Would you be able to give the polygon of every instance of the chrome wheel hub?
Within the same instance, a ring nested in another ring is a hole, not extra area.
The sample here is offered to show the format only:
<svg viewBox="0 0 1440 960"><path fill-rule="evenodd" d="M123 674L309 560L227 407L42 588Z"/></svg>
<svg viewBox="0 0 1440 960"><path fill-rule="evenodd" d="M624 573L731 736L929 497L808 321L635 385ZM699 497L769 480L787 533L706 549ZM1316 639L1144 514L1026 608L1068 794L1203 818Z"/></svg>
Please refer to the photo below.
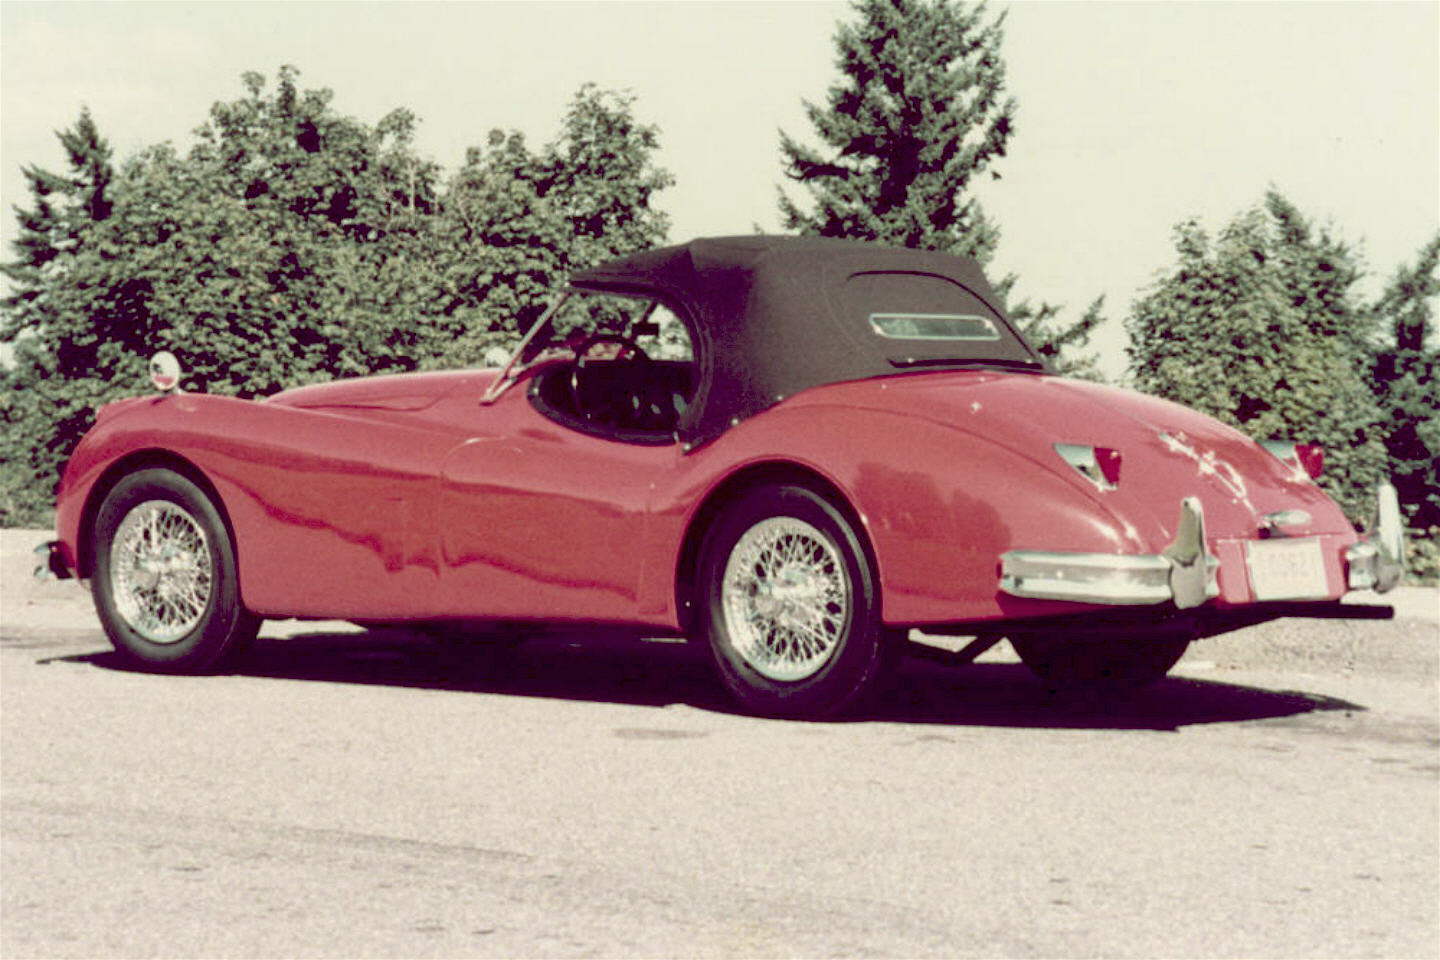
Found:
<svg viewBox="0 0 1440 960"><path fill-rule="evenodd" d="M726 628L737 652L753 670L774 681L799 681L816 673L836 652L849 615L849 581L844 565L832 541L812 525L793 517L772 517L754 525L742 536L731 551L722 580L722 605Z"/></svg>
<svg viewBox="0 0 1440 960"><path fill-rule="evenodd" d="M110 548L110 592L118 613L135 632L151 642L165 644L178 642L198 625L208 607L213 587L212 562L206 534L192 515L169 500L148 500L132 508L121 520Z"/></svg>

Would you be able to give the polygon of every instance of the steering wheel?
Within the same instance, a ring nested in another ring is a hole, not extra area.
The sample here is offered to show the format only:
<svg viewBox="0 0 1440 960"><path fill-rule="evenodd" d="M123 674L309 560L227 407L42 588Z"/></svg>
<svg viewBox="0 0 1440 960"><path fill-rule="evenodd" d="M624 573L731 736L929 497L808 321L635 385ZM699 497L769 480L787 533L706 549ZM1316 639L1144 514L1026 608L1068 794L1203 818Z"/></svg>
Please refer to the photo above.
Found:
<svg viewBox="0 0 1440 960"><path fill-rule="evenodd" d="M616 424L620 418L616 403L612 403L603 408L588 409L581 386L582 374L588 361L591 350L599 344L613 343L619 346L614 359L625 361L632 364L643 363L649 364L654 362L635 341L621 333L610 331L595 331L586 336L574 347L575 359L571 370L570 385L572 400L576 414L588 421L605 424ZM632 405L639 405L639 396L632 394L628 399Z"/></svg>

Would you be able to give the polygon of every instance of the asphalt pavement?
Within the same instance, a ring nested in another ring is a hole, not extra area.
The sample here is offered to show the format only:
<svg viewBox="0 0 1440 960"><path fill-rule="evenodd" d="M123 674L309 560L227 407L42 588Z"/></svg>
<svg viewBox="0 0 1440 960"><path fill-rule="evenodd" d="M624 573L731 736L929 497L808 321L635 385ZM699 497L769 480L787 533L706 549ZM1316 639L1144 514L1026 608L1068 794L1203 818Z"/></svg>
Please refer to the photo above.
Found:
<svg viewBox="0 0 1440 960"><path fill-rule="evenodd" d="M1395 621L1280 621L1196 644L1171 678L1129 702L1090 706L1050 699L1003 645L968 669L910 661L899 686L867 715L840 723L781 722L736 715L725 701L702 653L686 645L558 638L528 642L508 657L465 659L405 630L361 632L342 624L272 623L233 675L171 678L128 671L111 656L85 594L73 583L32 584L27 552L45 533L0 530L0 955L7 957L875 956L1076 957L1440 957L1440 593L1413 587L1397 592Z"/></svg>

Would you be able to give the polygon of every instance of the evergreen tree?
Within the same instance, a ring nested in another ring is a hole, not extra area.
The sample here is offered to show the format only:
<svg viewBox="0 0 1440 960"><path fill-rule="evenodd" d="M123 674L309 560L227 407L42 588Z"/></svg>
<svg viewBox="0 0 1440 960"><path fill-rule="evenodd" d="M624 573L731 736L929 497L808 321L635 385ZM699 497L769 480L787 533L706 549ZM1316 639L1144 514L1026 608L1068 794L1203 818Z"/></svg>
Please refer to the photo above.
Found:
<svg viewBox="0 0 1440 960"><path fill-rule="evenodd" d="M854 5L858 21L840 25L835 37L841 81L829 88L824 106L805 101L804 109L826 151L816 151L781 133L787 176L806 187L815 209L807 213L781 192L780 205L785 228L812 235L870 240L897 246L937 250L989 261L999 233L968 190L1003 153L1012 129L1015 101L1004 95L1005 67L1000 51L1004 15L988 23L985 3L970 6L945 0L861 0Z"/></svg>
<svg viewBox="0 0 1440 960"><path fill-rule="evenodd" d="M1356 304L1353 286L1361 274L1346 246L1325 231L1318 231L1281 195L1272 189L1263 206L1236 217L1214 243L1193 220L1176 229L1177 266L1134 303L1128 321L1130 372L1139 388L1201 410L1261 440L1280 439L1321 443L1327 455L1321 482L1355 521L1367 520L1375 485L1384 473L1383 433L1370 387L1367 338L1373 315Z"/></svg>
<svg viewBox="0 0 1440 960"><path fill-rule="evenodd" d="M17 259L0 266L0 270L10 282L11 290L0 302L4 315L0 323L0 340L12 340L21 330L40 326L44 313L43 304L36 303L57 274L66 270L66 258L76 253L90 224L107 219L113 207L109 196L113 173L109 143L101 137L88 108L84 108L73 127L55 132L65 154L69 173L58 174L31 164L21 168L34 205L29 209L15 209L21 232L12 243Z"/></svg>
<svg viewBox="0 0 1440 960"><path fill-rule="evenodd" d="M785 176L804 187L810 198L808 211L780 190L779 203L783 227L806 235L849 238L968 256L988 265L998 244L999 230L972 194L972 187L987 174L998 179L992 163L1005 155L1017 105L1005 92L1006 69L1001 53L1004 15L990 19L987 5L943 0L856 0L856 22L841 24L835 36L839 81L829 88L824 105L804 102L806 114L823 149L812 149L781 131ZM1066 370L1095 372L1093 359L1071 359L1069 353L1084 345L1100 318L1098 301L1077 322L1057 328L1058 307L1024 301L1006 309L1027 336ZM1013 292L1014 278L1009 276L996 287L1003 301Z"/></svg>
<svg viewBox="0 0 1440 960"><path fill-rule="evenodd" d="M113 171L110 148L85 108L73 126L55 133L65 155L68 171L61 175L31 164L22 168L33 206L15 211L21 229L12 244L16 259L0 266L11 287L0 303L0 342L10 344L13 352L9 363L0 365L0 526L39 521L49 510L56 466L69 447L52 425L73 415L73 407L55 381L60 330L56 329L58 304L82 278L75 266L89 251L94 227L111 216Z"/></svg>
<svg viewBox="0 0 1440 960"><path fill-rule="evenodd" d="M1034 305L1028 299L1010 303L1010 297L1016 278L1012 273L997 284L997 295L1006 306L1006 314L1024 337L1065 376L1098 381L1105 379L1099 369L1097 357L1092 353L1081 352L1089 343L1090 336L1106 319L1103 311L1105 298L1103 294L1092 301L1078 318L1062 325L1059 315L1061 307L1047 302Z"/></svg>

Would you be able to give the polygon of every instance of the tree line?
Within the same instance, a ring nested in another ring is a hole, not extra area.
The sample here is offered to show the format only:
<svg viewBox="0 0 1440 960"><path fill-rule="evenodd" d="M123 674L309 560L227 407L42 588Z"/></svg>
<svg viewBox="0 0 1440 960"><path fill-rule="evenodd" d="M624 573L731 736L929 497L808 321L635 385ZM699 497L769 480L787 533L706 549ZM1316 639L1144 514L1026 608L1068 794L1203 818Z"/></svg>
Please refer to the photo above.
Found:
<svg viewBox="0 0 1440 960"><path fill-rule="evenodd" d="M477 364L491 348L512 344L568 272L667 241L668 223L653 201L675 178L658 164L659 130L636 118L634 97L586 85L575 94L552 141L536 148L516 132L494 131L449 175L414 150L415 115L398 109L372 125L339 112L329 90L301 90L295 68L283 67L273 81L246 73L241 99L215 103L187 153L162 143L117 162L88 112L58 134L68 165L62 174L27 166L31 204L17 212L20 230L0 311L0 338L14 353L0 372L0 524L43 521L59 466L102 403L133 391L150 353L169 347L183 354L196 387L248 397L334 376ZM1440 421L1433 314L1440 235L1400 268L1374 303L1357 292L1363 273L1352 251L1274 190L1212 238L1194 221L1177 226L1174 267L1135 298L1126 317L1130 379L1139 388L1199 408L1261 439L1283 437L1324 443L1330 464L1323 482L1358 522L1380 476L1393 473L1412 529L1440 533ZM782 133L778 210L784 230L947 251L990 263L1002 233L972 194L977 181L997 174L1017 122L1018 104L1005 92L1004 13L957 0L859 0L835 33L836 77L822 103L804 103L810 129L803 138ZM1064 373L1098 378L1088 336L1103 319L1100 297L1073 316L1058 305L1019 296L1016 276L996 283L1007 313Z"/></svg>
<svg viewBox="0 0 1440 960"><path fill-rule="evenodd" d="M215 104L187 154L159 144L117 164L88 111L58 135L69 166L63 174L27 166L32 205L20 211L16 259L2 267L12 287L0 304L0 341L11 344L15 355L1 372L0 523L37 522L50 500L58 468L105 402L135 391L151 353L168 348L183 356L193 388L248 397L336 376L479 364L488 349L508 343L536 318L550 294L569 272L664 242L669 224L651 198L674 179L656 163L658 131L634 118L632 97L586 85L575 94L552 141L533 149L518 132L493 131L449 178L412 146L416 117L397 109L372 126L335 110L329 90L301 90L294 67L283 67L271 85L260 74L245 74L243 98Z"/></svg>

